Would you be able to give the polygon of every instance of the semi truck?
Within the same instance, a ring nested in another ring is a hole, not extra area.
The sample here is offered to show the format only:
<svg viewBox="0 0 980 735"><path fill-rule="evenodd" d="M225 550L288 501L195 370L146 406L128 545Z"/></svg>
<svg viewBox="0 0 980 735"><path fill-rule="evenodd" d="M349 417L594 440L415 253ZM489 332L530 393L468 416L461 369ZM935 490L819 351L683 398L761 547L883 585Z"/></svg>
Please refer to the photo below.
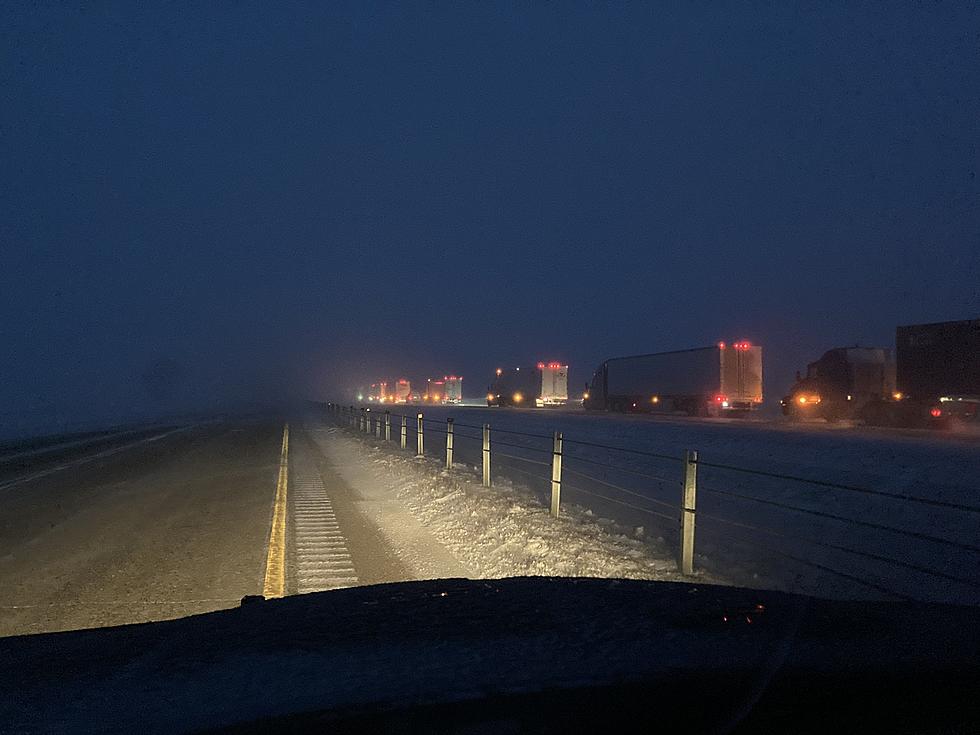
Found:
<svg viewBox="0 0 980 735"><path fill-rule="evenodd" d="M445 398L445 382L442 380L434 380L430 378L427 381L426 390L422 397L423 402L439 404L443 403Z"/></svg>
<svg viewBox="0 0 980 735"><path fill-rule="evenodd" d="M462 400L462 384L463 378L460 376L450 375L444 377L444 383L445 389L444 402L448 404L459 404Z"/></svg>
<svg viewBox="0 0 980 735"><path fill-rule="evenodd" d="M762 364L762 348L745 341L730 343L720 342L713 346L608 359L599 365L585 391L583 404L586 409L629 413L680 412L697 416L739 415L756 410L763 401Z"/></svg>
<svg viewBox="0 0 980 735"><path fill-rule="evenodd" d="M935 427L948 425L954 421L977 421L980 414L980 319L897 326L894 363L885 349L843 348L828 351L822 358L809 366L806 378L799 378L782 402L784 413L794 418L818 417L828 420L855 418L871 425L906 427ZM880 367L872 369L859 358L874 351L881 354Z"/></svg>
<svg viewBox="0 0 980 735"><path fill-rule="evenodd" d="M388 403L404 404L410 402L411 396L411 385L409 380L402 378L403 379L394 380L389 383L384 383L386 390L382 401Z"/></svg>
<svg viewBox="0 0 980 735"><path fill-rule="evenodd" d="M462 398L462 378L457 376L446 376L442 379L428 379L426 391L422 396L423 402L448 405L460 403Z"/></svg>
<svg viewBox="0 0 980 735"><path fill-rule="evenodd" d="M534 367L498 368L493 383L488 387L487 406L545 407L566 405L568 400L568 366L557 362L540 362Z"/></svg>
<svg viewBox="0 0 980 735"><path fill-rule="evenodd" d="M894 399L898 394L896 387L896 365L889 348L852 346L836 348L827 351L817 360L808 364L805 377L798 374L789 394L781 400L782 412L794 419L822 418L828 421L852 419L862 416L870 404Z"/></svg>

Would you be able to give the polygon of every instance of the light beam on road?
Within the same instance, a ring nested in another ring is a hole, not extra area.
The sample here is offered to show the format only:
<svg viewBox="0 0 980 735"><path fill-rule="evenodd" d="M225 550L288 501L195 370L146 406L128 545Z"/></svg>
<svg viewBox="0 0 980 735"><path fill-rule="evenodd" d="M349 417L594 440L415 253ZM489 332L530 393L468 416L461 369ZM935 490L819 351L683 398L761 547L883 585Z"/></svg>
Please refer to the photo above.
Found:
<svg viewBox="0 0 980 735"><path fill-rule="evenodd" d="M285 570L286 508L288 477L288 461L289 427L287 423L284 427L272 526L270 533L266 570L263 589L263 594L266 598L283 597L285 588Z"/></svg>

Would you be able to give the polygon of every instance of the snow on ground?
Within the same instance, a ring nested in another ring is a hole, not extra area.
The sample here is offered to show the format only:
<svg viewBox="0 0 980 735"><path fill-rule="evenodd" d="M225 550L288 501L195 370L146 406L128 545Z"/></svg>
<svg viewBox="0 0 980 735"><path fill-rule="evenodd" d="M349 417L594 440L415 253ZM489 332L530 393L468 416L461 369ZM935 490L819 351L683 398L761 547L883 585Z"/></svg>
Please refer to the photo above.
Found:
<svg viewBox="0 0 980 735"><path fill-rule="evenodd" d="M433 457L418 457L368 437L338 431L314 433L340 475L369 503L384 503L388 508L371 516L399 552L406 551L407 560L418 568L420 559L432 556L431 547L419 555L420 534L416 522L449 551L461 568L452 570L439 563L420 570L419 576L458 576L461 571L471 578L492 578L527 575L601 577L667 580L678 580L674 558L662 540L645 538L642 528L623 528L572 505L564 506L557 520L530 490L505 478L495 480L495 486L485 489L475 468L457 463L451 471ZM409 510L412 520L398 513L398 507Z"/></svg>
<svg viewBox="0 0 980 735"><path fill-rule="evenodd" d="M562 500L631 529L642 525L656 555L672 560L676 552L685 449L699 450L697 508L696 567L737 584L851 599L898 598L980 604L980 523L980 441L965 433L892 431L833 426L597 414L567 411L489 409L458 407L425 407L427 447L443 444L446 418L455 418L455 460L472 466L480 463L480 426L491 424L494 483L503 486L508 479L545 505L549 491L551 432L564 432ZM409 446L415 446L414 409L409 409ZM788 476L810 479L822 484L803 483ZM764 474L725 469L724 464Z"/></svg>

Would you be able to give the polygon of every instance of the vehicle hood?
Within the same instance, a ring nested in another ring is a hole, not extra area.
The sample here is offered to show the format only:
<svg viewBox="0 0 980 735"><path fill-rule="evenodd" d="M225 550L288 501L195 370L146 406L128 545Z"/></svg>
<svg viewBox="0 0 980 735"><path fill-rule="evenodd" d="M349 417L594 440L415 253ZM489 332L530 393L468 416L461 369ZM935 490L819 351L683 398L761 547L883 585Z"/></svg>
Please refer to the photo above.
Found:
<svg viewBox="0 0 980 735"><path fill-rule="evenodd" d="M980 611L974 608L927 604L829 601L782 593L697 584L595 579L514 578L499 580L440 580L361 587L265 601L247 599L239 608L175 620L111 628L0 639L1 720L15 730L192 731L222 728L263 730L287 723L295 730L320 728L325 722L362 724L367 729L393 724L376 718L431 717L425 728L445 721L448 706L461 718L511 717L523 723L521 711L541 716L554 709L553 725L570 716L633 717L630 706L657 701L661 722L683 714L683 725L729 729L769 708L783 713L806 690L831 696L813 682L830 682L830 690L867 701L868 688L887 680L921 692L936 688L937 703L980 680ZM580 716L573 713L587 701L592 703Z"/></svg>

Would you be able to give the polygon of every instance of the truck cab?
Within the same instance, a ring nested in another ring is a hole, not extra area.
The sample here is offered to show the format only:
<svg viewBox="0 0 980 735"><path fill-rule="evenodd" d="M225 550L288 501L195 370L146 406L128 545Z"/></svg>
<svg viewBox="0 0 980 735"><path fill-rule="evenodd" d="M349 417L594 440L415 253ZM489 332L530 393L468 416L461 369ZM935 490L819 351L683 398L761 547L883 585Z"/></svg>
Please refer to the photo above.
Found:
<svg viewBox="0 0 980 735"><path fill-rule="evenodd" d="M888 349L855 346L828 350L819 360L808 364L806 377L798 377L789 394L781 400L783 414L795 419L821 418L830 421L857 418L869 403L902 398L895 391L895 364Z"/></svg>

